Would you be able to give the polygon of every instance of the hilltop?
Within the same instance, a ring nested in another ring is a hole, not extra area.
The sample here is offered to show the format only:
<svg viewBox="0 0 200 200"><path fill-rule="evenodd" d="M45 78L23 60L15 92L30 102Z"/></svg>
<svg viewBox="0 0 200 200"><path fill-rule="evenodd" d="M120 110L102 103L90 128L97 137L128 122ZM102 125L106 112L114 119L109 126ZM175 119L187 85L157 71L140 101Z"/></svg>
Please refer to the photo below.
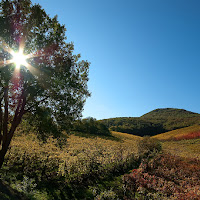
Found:
<svg viewBox="0 0 200 200"><path fill-rule="evenodd" d="M162 108L160 109L156 109L141 116L140 118L145 119L158 119L175 118L180 118L191 117L195 117L200 116L198 113L196 113L182 109L170 108Z"/></svg>
<svg viewBox="0 0 200 200"><path fill-rule="evenodd" d="M140 117L125 117L113 118L101 120L105 125L113 131L128 133L141 136L148 135L152 136L155 135L169 131L194 125L199 124L200 120L200 114L188 111L183 109L169 108L164 108L160 109L156 109L143 115Z"/></svg>

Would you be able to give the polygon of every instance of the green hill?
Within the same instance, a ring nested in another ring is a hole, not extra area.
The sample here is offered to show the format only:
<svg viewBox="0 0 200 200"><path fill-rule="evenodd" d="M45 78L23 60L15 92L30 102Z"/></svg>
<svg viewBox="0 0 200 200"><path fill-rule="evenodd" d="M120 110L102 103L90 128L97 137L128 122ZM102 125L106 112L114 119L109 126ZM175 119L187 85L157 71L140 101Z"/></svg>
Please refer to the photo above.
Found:
<svg viewBox="0 0 200 200"><path fill-rule="evenodd" d="M145 119L160 119L173 118L177 119L175 118L193 117L199 116L199 114L197 113L191 112L183 109L169 108L163 108L161 109L156 109L152 111L141 116L140 118Z"/></svg>
<svg viewBox="0 0 200 200"><path fill-rule="evenodd" d="M127 133L141 136L148 135L152 136L155 135L169 131L181 128L187 127L198 124L200 123L200 114L192 112L182 109L169 108L166 108L162 109L157 109L150 112L141 116L142 117L127 117L113 118L101 120L101 122L102 122L113 131L115 131Z"/></svg>

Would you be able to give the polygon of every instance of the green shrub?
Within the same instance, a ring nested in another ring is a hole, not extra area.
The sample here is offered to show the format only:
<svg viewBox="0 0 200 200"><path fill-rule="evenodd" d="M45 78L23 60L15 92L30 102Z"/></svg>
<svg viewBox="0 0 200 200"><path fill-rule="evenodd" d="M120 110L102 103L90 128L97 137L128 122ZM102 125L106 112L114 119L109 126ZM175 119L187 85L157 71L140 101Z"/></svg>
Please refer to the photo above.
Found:
<svg viewBox="0 0 200 200"><path fill-rule="evenodd" d="M95 200L117 200L118 198L116 193L111 190L107 190L109 191L104 191L100 193L100 194L95 197Z"/></svg>
<svg viewBox="0 0 200 200"><path fill-rule="evenodd" d="M72 131L84 133L88 134L97 135L111 135L111 134L108 128L102 123L98 121L94 118L90 117L91 118L88 118L80 120L75 121L73 125Z"/></svg>
<svg viewBox="0 0 200 200"><path fill-rule="evenodd" d="M144 136L143 139L138 142L138 151L139 155L146 157L150 156L154 156L155 155L162 150L162 148L161 143L157 140L148 136Z"/></svg>

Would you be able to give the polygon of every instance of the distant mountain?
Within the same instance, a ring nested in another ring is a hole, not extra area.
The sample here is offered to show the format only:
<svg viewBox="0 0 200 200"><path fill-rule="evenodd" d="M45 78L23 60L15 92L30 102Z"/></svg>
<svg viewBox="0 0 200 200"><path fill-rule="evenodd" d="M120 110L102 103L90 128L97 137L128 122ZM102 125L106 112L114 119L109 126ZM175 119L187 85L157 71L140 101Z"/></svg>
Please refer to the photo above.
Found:
<svg viewBox="0 0 200 200"><path fill-rule="evenodd" d="M155 135L169 131L177 129L194 125L199 124L200 124L200 114L188 111L183 109L168 108L164 108L162 109L157 109L150 112L141 116L142 117L127 117L113 118L101 120L104 124L112 130L141 136L148 135L152 136Z"/></svg>

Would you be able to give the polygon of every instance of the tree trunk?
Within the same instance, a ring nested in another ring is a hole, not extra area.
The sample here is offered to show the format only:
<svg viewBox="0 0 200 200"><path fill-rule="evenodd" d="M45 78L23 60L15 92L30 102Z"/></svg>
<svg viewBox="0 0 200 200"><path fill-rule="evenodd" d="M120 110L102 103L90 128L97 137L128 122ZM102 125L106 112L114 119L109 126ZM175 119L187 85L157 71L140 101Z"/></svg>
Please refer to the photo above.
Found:
<svg viewBox="0 0 200 200"><path fill-rule="evenodd" d="M5 91L5 98L4 96L5 105L4 109L5 111L4 115L3 130L3 139L1 144L0 157L0 170L4 162L5 156L7 152L13 136L15 131L17 127L20 123L23 115L24 114L24 110L26 102L26 97L22 95L20 99L19 100L18 105L16 109L15 113L11 126L10 130L8 132L8 125L7 127L8 121L8 95L6 92L8 91Z"/></svg>
<svg viewBox="0 0 200 200"><path fill-rule="evenodd" d="M2 149L0 151L0 170L4 162L5 156L7 152L13 136L15 131L17 127L20 123L23 115L23 113L21 113L16 121L13 121L11 128L9 132L6 137L5 141L3 141L2 145Z"/></svg>
<svg viewBox="0 0 200 200"><path fill-rule="evenodd" d="M2 145L2 149L0 151L0 170L4 162L5 156L7 152L13 136L15 131L17 127L21 121L22 116L20 116L20 118L15 122L13 122L10 130L6 137L6 139L7 140L3 141Z"/></svg>
<svg viewBox="0 0 200 200"><path fill-rule="evenodd" d="M2 147L2 149L0 151L0 169L1 169L4 162L5 156L7 152L8 148L9 147L5 148L7 147Z"/></svg>
<svg viewBox="0 0 200 200"><path fill-rule="evenodd" d="M3 114L2 115L3 111L2 113L1 103L1 99L0 101L0 144L1 146L2 138L3 138L2 134L2 130L3 126L2 127L3 121L3 116L2 118Z"/></svg>
<svg viewBox="0 0 200 200"><path fill-rule="evenodd" d="M3 141L1 142L5 143L6 142L6 138L8 133L8 87L5 88L4 97L4 114L3 119L4 117L3 122ZM3 147L3 144L2 145Z"/></svg>

